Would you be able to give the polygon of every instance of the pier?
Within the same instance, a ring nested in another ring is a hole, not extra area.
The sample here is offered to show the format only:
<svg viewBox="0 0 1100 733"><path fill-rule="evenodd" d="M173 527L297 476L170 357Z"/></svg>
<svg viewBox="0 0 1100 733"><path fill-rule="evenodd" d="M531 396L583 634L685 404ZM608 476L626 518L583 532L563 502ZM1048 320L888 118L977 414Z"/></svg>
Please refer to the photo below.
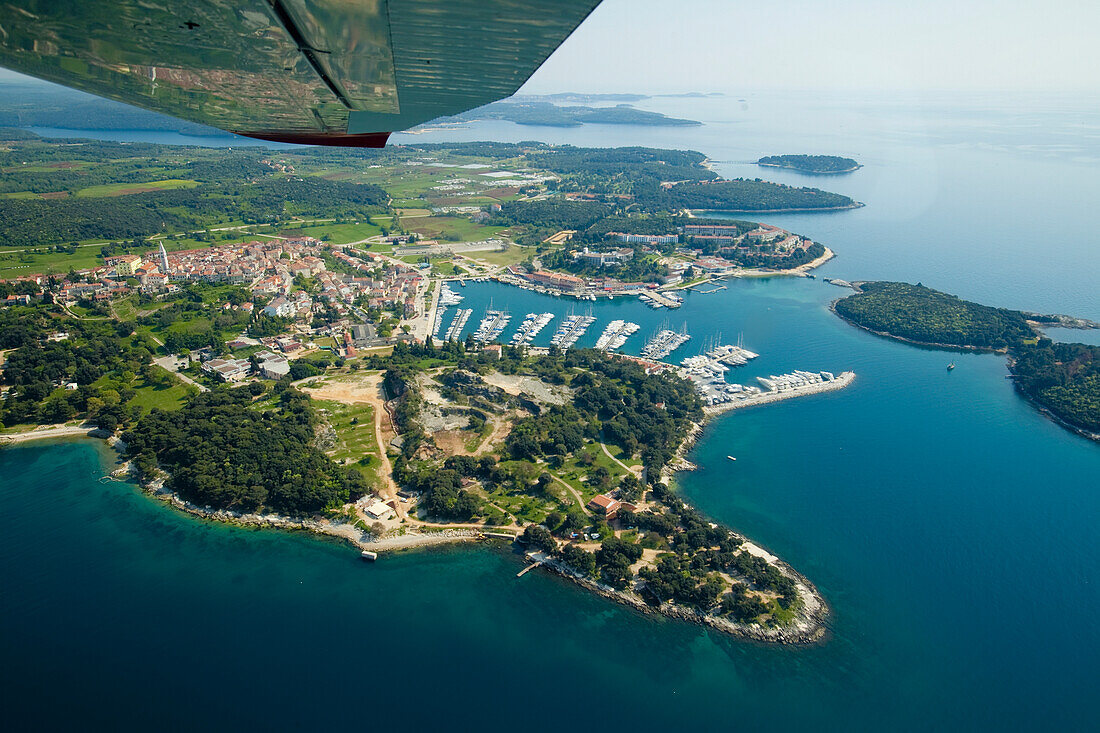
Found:
<svg viewBox="0 0 1100 733"><path fill-rule="evenodd" d="M680 301L670 297L667 294L655 291L648 291L643 295L658 307L678 308L682 305Z"/></svg>
<svg viewBox="0 0 1100 733"><path fill-rule="evenodd" d="M845 371L830 380L804 384L800 386L792 386L777 390L757 392L746 391L743 396L737 396L729 401L703 407L705 415L712 416L727 411L747 407L771 403L797 397L839 390L848 386L854 381L856 374L851 371Z"/></svg>

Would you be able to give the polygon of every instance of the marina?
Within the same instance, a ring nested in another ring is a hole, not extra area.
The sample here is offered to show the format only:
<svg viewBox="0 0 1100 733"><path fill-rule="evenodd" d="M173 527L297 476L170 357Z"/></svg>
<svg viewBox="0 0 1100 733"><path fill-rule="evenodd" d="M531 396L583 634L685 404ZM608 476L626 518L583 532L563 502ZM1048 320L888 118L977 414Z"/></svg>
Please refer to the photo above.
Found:
<svg viewBox="0 0 1100 733"><path fill-rule="evenodd" d="M639 299L654 309L663 307L672 308L679 308L683 303L683 297L675 294L666 292L651 291L640 294Z"/></svg>
<svg viewBox="0 0 1100 733"><path fill-rule="evenodd" d="M441 286L439 302L440 307L449 307L460 304L464 299L463 296L450 289L449 283L445 282Z"/></svg>
<svg viewBox="0 0 1100 733"><path fill-rule="evenodd" d="M623 320L613 320L607 327L597 340L594 348L610 352L615 351L623 346L628 338L640 329L639 324L627 322Z"/></svg>
<svg viewBox="0 0 1100 733"><path fill-rule="evenodd" d="M728 345L718 344L704 346L704 353L706 357L728 366L741 366L748 363L748 361L758 358L759 354L744 348L740 337L736 345Z"/></svg>

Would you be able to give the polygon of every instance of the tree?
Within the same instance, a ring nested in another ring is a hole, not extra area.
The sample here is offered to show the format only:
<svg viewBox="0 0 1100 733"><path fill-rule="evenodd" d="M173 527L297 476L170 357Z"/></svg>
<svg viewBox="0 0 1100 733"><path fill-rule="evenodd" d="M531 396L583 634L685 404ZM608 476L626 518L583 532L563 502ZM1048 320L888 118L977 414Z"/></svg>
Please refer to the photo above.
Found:
<svg viewBox="0 0 1100 733"><path fill-rule="evenodd" d="M596 569L596 560L594 554L585 550L574 543L569 543L562 548L561 555L563 562L579 572L586 575L591 575L595 573Z"/></svg>
<svg viewBox="0 0 1100 733"><path fill-rule="evenodd" d="M557 542L550 532L545 527L535 524L530 524L526 528L523 534L523 539L531 546L535 547L548 553L554 553L557 549Z"/></svg>

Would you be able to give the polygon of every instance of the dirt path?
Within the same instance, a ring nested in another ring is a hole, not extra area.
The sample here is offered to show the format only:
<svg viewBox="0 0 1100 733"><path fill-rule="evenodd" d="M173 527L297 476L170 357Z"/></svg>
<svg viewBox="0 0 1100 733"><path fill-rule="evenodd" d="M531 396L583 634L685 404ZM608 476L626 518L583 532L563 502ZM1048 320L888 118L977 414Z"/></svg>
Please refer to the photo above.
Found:
<svg viewBox="0 0 1100 733"><path fill-rule="evenodd" d="M493 428L487 437L483 439L472 455L481 456L485 455L497 446L502 445L504 439L510 432L512 425L510 421L501 417L491 418L493 424Z"/></svg>
<svg viewBox="0 0 1100 733"><path fill-rule="evenodd" d="M633 468L624 463L610 453L605 443L601 441L600 444L603 453L615 463L621 467L629 473L636 475L640 475L641 472L640 467Z"/></svg>
<svg viewBox="0 0 1100 733"><path fill-rule="evenodd" d="M552 478L563 486L571 495L575 497L583 512L586 514L590 514L582 495L576 489L563 479L557 475L549 471L546 472L553 477Z"/></svg>

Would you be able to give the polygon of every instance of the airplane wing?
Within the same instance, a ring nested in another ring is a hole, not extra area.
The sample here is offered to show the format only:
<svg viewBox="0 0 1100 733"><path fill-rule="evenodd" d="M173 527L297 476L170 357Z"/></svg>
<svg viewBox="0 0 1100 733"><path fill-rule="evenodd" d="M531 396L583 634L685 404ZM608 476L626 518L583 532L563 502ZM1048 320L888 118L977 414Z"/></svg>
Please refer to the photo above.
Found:
<svg viewBox="0 0 1100 733"><path fill-rule="evenodd" d="M513 94L600 2L596 0L0 0L0 66L109 98L244 135L282 142L382 147L391 131L403 130L440 116L460 113Z"/></svg>

